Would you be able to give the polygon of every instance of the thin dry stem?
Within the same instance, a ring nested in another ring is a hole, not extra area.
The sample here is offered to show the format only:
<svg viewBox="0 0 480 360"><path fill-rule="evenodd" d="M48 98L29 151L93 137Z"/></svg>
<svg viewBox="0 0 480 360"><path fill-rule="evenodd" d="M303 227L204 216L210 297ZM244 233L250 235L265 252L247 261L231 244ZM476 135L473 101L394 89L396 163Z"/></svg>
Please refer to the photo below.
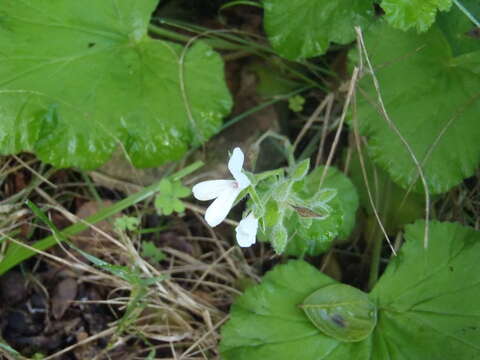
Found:
<svg viewBox="0 0 480 360"><path fill-rule="evenodd" d="M377 78L368 54L364 41L361 29L360 27L354 27L357 34L357 39L359 51L365 58L369 70L373 80L377 95L377 99L382 111L382 115L390 127L399 138L405 147L413 161L417 169L422 182L425 194L425 218L424 241L424 247L428 247L429 229L430 207L430 196L426 179L421 165L417 159L410 145L403 136L395 124L389 116L383 101L379 82Z"/></svg>
<svg viewBox="0 0 480 360"><path fill-rule="evenodd" d="M333 94L328 94L323 100L311 115L304 126L302 128L300 132L295 140L293 144L293 151L294 151L307 132L315 121L317 121L319 116L326 106L330 104L333 100Z"/></svg>

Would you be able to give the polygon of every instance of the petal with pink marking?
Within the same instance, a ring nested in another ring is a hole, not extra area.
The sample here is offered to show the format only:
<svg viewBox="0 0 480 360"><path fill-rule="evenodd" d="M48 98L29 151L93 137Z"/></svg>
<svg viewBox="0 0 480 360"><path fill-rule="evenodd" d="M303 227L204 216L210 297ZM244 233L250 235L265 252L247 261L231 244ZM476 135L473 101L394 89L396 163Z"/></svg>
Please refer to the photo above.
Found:
<svg viewBox="0 0 480 360"><path fill-rule="evenodd" d="M240 189L244 189L250 185L250 181L246 175L242 173L242 169L244 161L244 155L242 151L238 146L233 151L228 163L228 168L231 173L236 181L238 182Z"/></svg>

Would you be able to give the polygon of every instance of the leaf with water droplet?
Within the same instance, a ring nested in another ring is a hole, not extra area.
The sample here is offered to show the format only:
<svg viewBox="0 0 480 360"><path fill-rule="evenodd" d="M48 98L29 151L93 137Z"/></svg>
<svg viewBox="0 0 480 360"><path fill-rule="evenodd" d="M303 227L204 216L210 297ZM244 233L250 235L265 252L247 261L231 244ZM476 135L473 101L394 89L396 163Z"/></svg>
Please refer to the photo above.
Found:
<svg viewBox="0 0 480 360"><path fill-rule="evenodd" d="M334 284L318 289L306 298L301 306L308 317L317 328L327 335L341 341L350 342L355 342L360 341L368 337L375 327L377 320L377 312L376 305L370 301L367 294L353 287L343 284Z"/></svg>

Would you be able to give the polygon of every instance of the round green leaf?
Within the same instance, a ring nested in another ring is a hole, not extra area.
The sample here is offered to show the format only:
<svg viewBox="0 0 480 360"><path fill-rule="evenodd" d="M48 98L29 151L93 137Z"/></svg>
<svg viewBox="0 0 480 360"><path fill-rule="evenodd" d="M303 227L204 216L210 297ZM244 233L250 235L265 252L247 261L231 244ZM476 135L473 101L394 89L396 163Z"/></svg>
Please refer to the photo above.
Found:
<svg viewBox="0 0 480 360"><path fill-rule="evenodd" d="M342 44L347 44L355 39L354 25L365 27L373 20L374 8L371 0L294 0L263 0L265 30L273 47L281 56L293 60L320 55L326 52L330 42Z"/></svg>
<svg viewBox="0 0 480 360"><path fill-rule="evenodd" d="M377 320L377 310L375 304L370 301L367 294L353 287L343 284L332 284L319 289L314 292L305 299L301 307L315 326L325 334L341 341L350 342L360 341L369 336L375 327Z"/></svg>
<svg viewBox="0 0 480 360"><path fill-rule="evenodd" d="M426 33L419 35L411 32L407 33L393 29L384 22L376 26L372 26L365 36L366 46L375 69L380 85L380 91L390 118L410 146L418 161L422 164L429 189L432 193L441 193L460 183L464 178L472 175L477 167L480 159L480 127L477 122L480 111L480 41L476 52L470 52L457 57L452 56L452 49L443 32L435 25ZM422 190L418 175L418 170L405 146L380 113L375 103L377 93L370 76L365 76L360 82L360 92L357 115L360 131L369 137L369 150L374 160L387 170L394 181L407 188L416 181L416 190Z"/></svg>
<svg viewBox="0 0 480 360"><path fill-rule="evenodd" d="M35 152L41 159L58 167L75 166L86 168L97 167L107 160L116 147L122 146L135 166L152 166L179 158L191 144L204 141L218 130L222 118L230 109L231 99L223 78L223 64L221 58L206 44L198 42L185 52L181 45L153 39L146 35L151 14L157 4L157 0L118 1L32 0L4 0L0 12L0 46L2 55L0 65L0 154L7 154L25 150Z"/></svg>
<svg viewBox="0 0 480 360"><path fill-rule="evenodd" d="M309 193L312 201L307 201L303 207L297 206L289 209L285 214L284 221L284 225L288 230L289 234L289 238L285 253L292 256L318 255L328 250L331 246L334 240L339 234L340 229L343 223L343 211L341 203L337 195L327 202L316 202L314 197L316 193ZM307 198L302 199L307 200Z"/></svg>

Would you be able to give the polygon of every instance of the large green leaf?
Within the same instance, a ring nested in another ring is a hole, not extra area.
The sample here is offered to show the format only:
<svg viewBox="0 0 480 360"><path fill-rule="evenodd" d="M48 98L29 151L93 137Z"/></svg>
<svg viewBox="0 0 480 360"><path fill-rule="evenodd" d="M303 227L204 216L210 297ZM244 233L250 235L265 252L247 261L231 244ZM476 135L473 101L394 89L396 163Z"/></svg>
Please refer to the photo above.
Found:
<svg viewBox="0 0 480 360"><path fill-rule="evenodd" d="M455 223L431 222L430 227L430 239L428 249L424 249L423 241L424 229L424 222L420 221L406 227L405 237L407 242L402 248L401 254L390 263L386 271L371 293L371 297L377 301L381 314L377 328L378 337L389 343L389 353L392 359L480 359L480 283L478 277L480 266L478 259L480 252L480 233L471 228L463 227Z"/></svg>
<svg viewBox="0 0 480 360"><path fill-rule="evenodd" d="M373 4L371 0L280 0L263 0L265 30L273 47L280 55L293 60L320 55L326 52L330 42L346 44L355 39L354 25L366 27L372 20L374 12Z"/></svg>
<svg viewBox="0 0 480 360"><path fill-rule="evenodd" d="M480 160L480 126L478 126L478 115L480 111L480 41L477 45L477 51L465 53L459 56L452 56L452 49L443 32L435 25L427 33L419 34L392 29L385 22L371 27L365 37L365 41L380 84L380 90L388 114L412 149L418 161L422 163L430 191L434 193L444 192L461 182L464 178L472 175ZM377 93L370 76L366 75L360 82L360 97L357 111L361 133L370 136L369 149L373 159L382 165L396 182L405 187L417 182L417 189L421 189L418 174L418 170L406 148L381 114L375 101Z"/></svg>
<svg viewBox="0 0 480 360"><path fill-rule="evenodd" d="M183 46L153 39L146 35L151 13L157 5L157 0L80 1L72 0L4 0L0 10L0 154L7 154L25 150L35 152L43 160L60 167L73 166L92 168L100 165L107 160L115 148L121 144L136 166L151 166L179 158L190 144L205 140L218 130L222 117L230 110L231 100L223 78L223 64L220 57L203 43L198 42L187 51L182 65Z"/></svg>
<svg viewBox="0 0 480 360"><path fill-rule="evenodd" d="M407 224L411 223L424 216L424 195L412 192L408 192L393 182L384 170L376 166L366 154L362 155L369 187L376 210L388 234L395 234ZM351 158L349 170L350 179L358 190L361 205L365 208L367 214L376 224L376 220L369 196L359 157L356 152Z"/></svg>
<svg viewBox="0 0 480 360"><path fill-rule="evenodd" d="M221 353L225 360L269 359L282 360L298 359L307 360L386 360L407 360L480 359L480 284L478 280L480 244L480 233L453 223L431 222L429 249L423 247L423 221L406 227L406 243L402 248L398 257L393 260L369 297L378 307L378 323L373 333L363 341L353 343L340 341L325 335L310 322L299 306L316 290L320 294L323 289L330 289L334 281L303 261L293 261L276 267L263 278L261 284L247 290L233 305L229 322L222 329ZM327 293L333 303L333 295L331 290ZM342 299L341 291L337 296Z"/></svg>
<svg viewBox="0 0 480 360"><path fill-rule="evenodd" d="M366 359L369 351L369 346L367 341L345 343L323 334L310 320L300 306L306 298L315 291L333 284L334 280L323 274L304 261L291 261L285 265L280 265L276 267L263 278L260 285L250 288L236 301L231 310L230 319L222 329L222 341L219 347L224 360L283 360L300 359L304 360L333 359ZM349 357L354 355L359 357Z"/></svg>
<svg viewBox="0 0 480 360"><path fill-rule="evenodd" d="M420 32L426 31L434 23L437 11L446 11L452 6L452 0L382 0L381 6L385 11L387 20L396 28L404 30L415 28Z"/></svg>
<svg viewBox="0 0 480 360"><path fill-rule="evenodd" d="M475 35L476 27L472 21L457 6L453 6L451 10L447 13L442 12L438 16L437 23L451 46L453 55L456 56L478 50L480 45L480 39ZM473 17L480 20L480 1L476 0L462 0L461 3Z"/></svg>
<svg viewBox="0 0 480 360"><path fill-rule="evenodd" d="M299 305L313 292L324 286L333 284L334 280L320 273L304 261L291 261L286 265L279 265L263 277L261 285L247 289L244 295L237 299L231 310L231 319L222 329L222 339L220 350L225 360L254 359L307 359L321 358L322 353L326 354L336 345L338 341L323 335L308 318Z"/></svg>

